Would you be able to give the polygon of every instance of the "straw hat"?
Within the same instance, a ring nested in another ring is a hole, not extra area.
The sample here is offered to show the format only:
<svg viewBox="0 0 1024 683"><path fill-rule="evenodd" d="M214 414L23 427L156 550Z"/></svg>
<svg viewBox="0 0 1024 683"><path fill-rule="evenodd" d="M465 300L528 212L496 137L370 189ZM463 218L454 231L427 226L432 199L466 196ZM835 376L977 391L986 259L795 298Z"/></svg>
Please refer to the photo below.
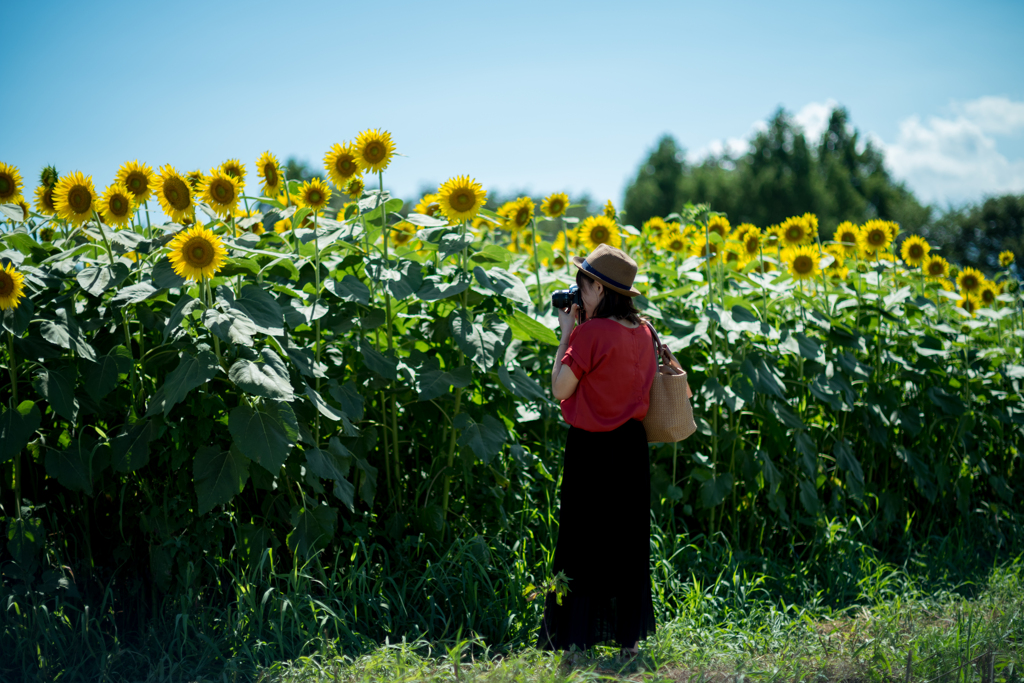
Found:
<svg viewBox="0 0 1024 683"><path fill-rule="evenodd" d="M633 297L637 296L641 293L632 286L637 270L637 263L620 249L604 244L600 244L584 259L577 256L572 258L573 264L581 271L592 279L601 283L608 288L626 296Z"/></svg>

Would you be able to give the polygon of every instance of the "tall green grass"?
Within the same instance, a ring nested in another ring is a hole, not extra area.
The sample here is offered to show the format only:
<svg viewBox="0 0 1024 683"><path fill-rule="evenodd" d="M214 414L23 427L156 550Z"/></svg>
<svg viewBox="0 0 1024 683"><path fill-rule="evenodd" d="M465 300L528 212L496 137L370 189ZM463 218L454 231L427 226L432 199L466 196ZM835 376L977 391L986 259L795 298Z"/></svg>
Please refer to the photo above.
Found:
<svg viewBox="0 0 1024 683"><path fill-rule="evenodd" d="M551 550L551 519L535 518L522 527L533 532L492 538L477 536L445 543L407 537L396 544L362 540L328 558L320 554L301 567L281 562L271 548L249 561L237 552L209 562L202 575L216 580L191 582L160 600L141 629L122 612L115 586L128 577L113 577L94 603L75 597L73 576L62 591L7 593L0 628L0 680L82 680L137 681L248 680L265 675L287 680L331 680L336 671L341 680L413 680L418 676L440 676L456 648L470 665L466 675L506 680L507 667L520 667L538 680L567 675L556 660L531 650L543 601L526 601L522 588L540 580ZM654 526L651 539L653 588L660 629L633 668L759 673L825 670L837 655L847 670L895 669L913 638L917 672L976 658L987 647L1018 653L1024 613L1024 562L981 552L967 535L912 541L887 558L857 538L856 530L832 528L818 547L792 548L790 553L758 557L732 549L723 534L703 536ZM615 663L597 649L585 664L606 670ZM185 576L199 577L198 567L188 567Z"/></svg>

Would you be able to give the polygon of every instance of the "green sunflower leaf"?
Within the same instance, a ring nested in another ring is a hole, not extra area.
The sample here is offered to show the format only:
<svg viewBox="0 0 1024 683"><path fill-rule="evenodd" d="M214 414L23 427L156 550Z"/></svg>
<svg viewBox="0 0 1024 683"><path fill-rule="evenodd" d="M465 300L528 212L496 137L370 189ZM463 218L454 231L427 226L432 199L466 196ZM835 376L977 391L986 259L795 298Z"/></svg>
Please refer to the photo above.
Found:
<svg viewBox="0 0 1024 683"><path fill-rule="evenodd" d="M228 503L234 496L242 491L248 478L249 461L233 446L227 450L207 446L198 450L193 461L193 470L194 484L198 501L198 510L200 515L205 515L217 505Z"/></svg>
<svg viewBox="0 0 1024 683"><path fill-rule="evenodd" d="M14 409L4 410L0 415L0 465L15 458L30 440L32 436L39 427L41 420L41 414L33 401L24 401Z"/></svg>
<svg viewBox="0 0 1024 683"><path fill-rule="evenodd" d="M298 435L298 425L293 411L289 404L275 401L265 401L254 408L244 404L238 406L231 411L228 425L235 444L242 454L263 467L272 474L276 474L284 463L296 442Z"/></svg>

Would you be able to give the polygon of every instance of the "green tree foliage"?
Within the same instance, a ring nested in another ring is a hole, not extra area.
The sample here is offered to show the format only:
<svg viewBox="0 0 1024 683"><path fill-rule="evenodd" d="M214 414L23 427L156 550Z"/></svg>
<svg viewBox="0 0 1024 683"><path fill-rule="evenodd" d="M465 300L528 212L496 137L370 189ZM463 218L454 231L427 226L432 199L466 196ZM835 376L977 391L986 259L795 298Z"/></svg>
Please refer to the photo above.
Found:
<svg viewBox="0 0 1024 683"><path fill-rule="evenodd" d="M987 199L981 204L951 209L923 229L922 233L932 244L937 245L944 257L963 266L975 267L990 275L999 269L998 254L1007 250L1015 253L1015 266L1019 269L1024 258L1024 195L1006 195Z"/></svg>
<svg viewBox="0 0 1024 683"><path fill-rule="evenodd" d="M930 209L921 205L904 184L895 181L884 168L884 154L869 142L861 143L859 132L851 127L846 109L835 108L820 141L808 141L803 131L782 108L776 111L765 130L757 132L750 141L750 150L736 159L728 155L707 157L697 165L686 165L683 152L671 135L662 137L625 193L625 208L629 222L638 225L654 215L664 216L681 208L686 202L708 202L714 210L726 212L734 222L750 222L763 226L777 223L790 216L807 212L817 213L824 234L828 234L843 220L864 221L875 217L894 220L913 233L929 221Z"/></svg>

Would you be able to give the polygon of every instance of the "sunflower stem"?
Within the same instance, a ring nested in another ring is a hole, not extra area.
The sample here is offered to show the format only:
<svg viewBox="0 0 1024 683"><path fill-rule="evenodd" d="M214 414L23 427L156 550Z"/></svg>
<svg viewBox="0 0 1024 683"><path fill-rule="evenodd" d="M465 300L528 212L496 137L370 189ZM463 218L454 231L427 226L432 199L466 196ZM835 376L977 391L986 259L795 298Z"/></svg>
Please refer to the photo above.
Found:
<svg viewBox="0 0 1024 683"><path fill-rule="evenodd" d="M314 234L313 240L314 248L315 287L316 299L313 306L318 305L321 294L320 271L320 257L317 231L318 227L316 210L313 214ZM315 344L314 349L315 367L319 366L320 362L321 340L321 328L320 321L318 317L315 321ZM317 409L314 413L314 439L318 449L320 444L320 413ZM319 396L320 390L320 377L314 371L316 392Z"/></svg>
<svg viewBox="0 0 1024 683"><path fill-rule="evenodd" d="M9 372L11 380L12 404L10 410L18 410L18 385L16 359L13 341L13 332L8 331L8 354ZM12 466L14 501L17 519L22 519L21 506L21 482L20 478L21 462L21 451L19 450L14 459Z"/></svg>
<svg viewBox="0 0 1024 683"><path fill-rule="evenodd" d="M209 279L203 277L202 282L201 289L205 295L206 302L206 310L213 308L212 286ZM213 340L215 352L219 366L226 371L227 370L222 358L219 339L215 333L211 331L211 336Z"/></svg>
<svg viewBox="0 0 1024 683"><path fill-rule="evenodd" d="M563 218L561 214L558 216L559 226L561 230L563 239L563 248L565 265L567 274L571 275L572 273L571 268L568 237Z"/></svg>
<svg viewBox="0 0 1024 683"><path fill-rule="evenodd" d="M148 207L148 200L144 203L147 222L147 239L152 239L152 230L149 210Z"/></svg>
<svg viewBox="0 0 1024 683"><path fill-rule="evenodd" d="M537 284L538 306L538 311L543 305L542 288L541 283L540 266L536 235L536 217L533 216L531 226L531 235L535 267L535 271Z"/></svg>
<svg viewBox="0 0 1024 683"><path fill-rule="evenodd" d="M102 223L98 214L94 209L93 214L97 222L99 229L108 253L110 266L113 266L114 258L113 252Z"/></svg>
<svg viewBox="0 0 1024 683"><path fill-rule="evenodd" d="M400 465L398 443L397 416L397 391L393 380L391 386L391 422L392 434L390 446L394 463L396 502L400 511L402 506L402 492L400 480ZM387 222L386 213L383 207L383 169L378 174L379 185L378 206L381 206L381 214L383 241L384 266L389 268L389 248L390 234ZM386 323L387 347L389 351L393 350L393 326L390 291L384 288ZM384 430L387 431L387 402L385 399L385 419Z"/></svg>

